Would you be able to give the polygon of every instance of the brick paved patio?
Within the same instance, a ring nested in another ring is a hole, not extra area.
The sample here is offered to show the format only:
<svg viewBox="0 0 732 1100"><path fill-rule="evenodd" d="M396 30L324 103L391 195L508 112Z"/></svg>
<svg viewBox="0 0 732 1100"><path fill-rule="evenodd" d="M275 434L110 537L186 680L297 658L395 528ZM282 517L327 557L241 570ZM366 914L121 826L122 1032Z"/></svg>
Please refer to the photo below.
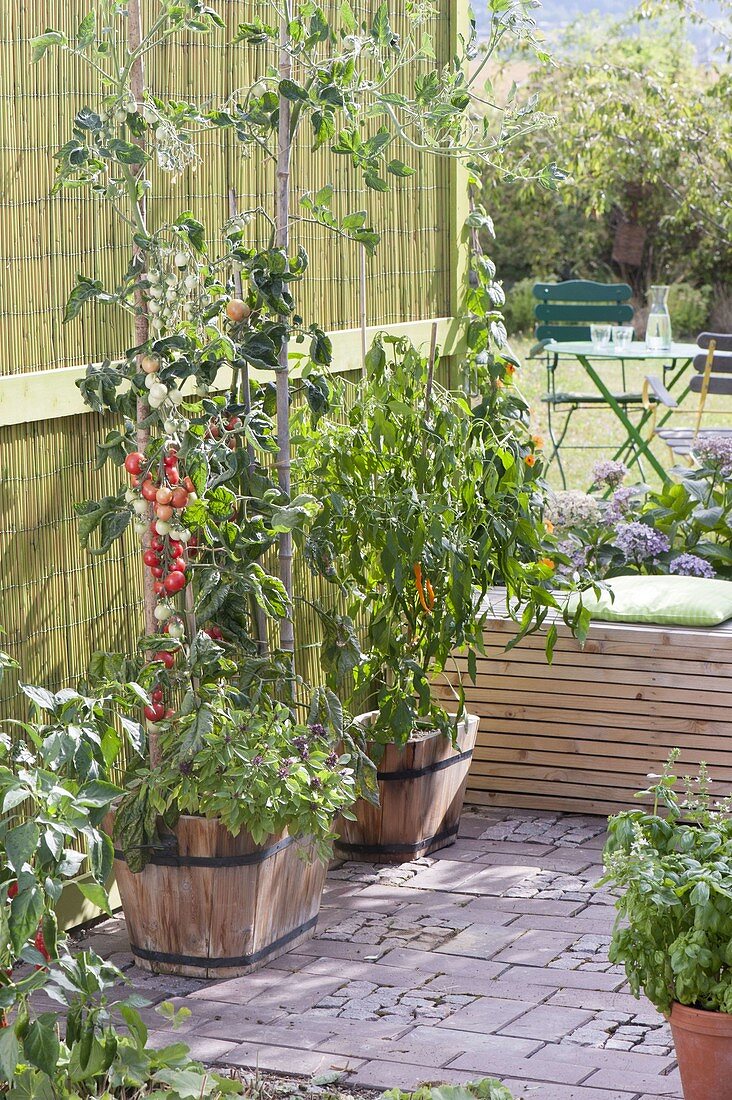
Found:
<svg viewBox="0 0 732 1100"><path fill-rule="evenodd" d="M604 827L603 819L519 811L471 810L464 815L459 842L435 856L394 868L348 863L331 870L316 938L250 976L213 983L143 974L132 966L122 920L107 922L88 935L94 947L128 972L136 987L154 1002L169 998L192 1011L182 1030L196 1057L213 1064L301 1075L343 1071L347 1086L411 1088L425 1081L459 1083L490 1075L502 1078L516 1094L530 1100L640 1100L681 1097L668 1026L647 1002L638 1002L628 993L622 970L608 963L607 946L613 919L612 897L594 886L600 874ZM158 1015L146 1009L154 1043L171 1041Z"/></svg>

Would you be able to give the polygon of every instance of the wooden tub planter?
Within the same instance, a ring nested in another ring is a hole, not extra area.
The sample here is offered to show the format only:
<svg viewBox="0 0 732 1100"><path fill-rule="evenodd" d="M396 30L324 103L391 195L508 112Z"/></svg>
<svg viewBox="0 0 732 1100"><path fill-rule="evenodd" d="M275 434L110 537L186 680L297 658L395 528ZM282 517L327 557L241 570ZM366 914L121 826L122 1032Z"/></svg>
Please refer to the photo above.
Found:
<svg viewBox="0 0 732 1100"><path fill-rule="evenodd" d="M233 837L218 821L184 816L142 872L133 875L119 850L115 850L115 873L136 965L153 972L203 978L224 978L247 974L311 937L315 930L327 867L314 856L310 842L290 837L286 831L269 837L264 844L255 844L247 831Z"/></svg>
<svg viewBox="0 0 732 1100"><path fill-rule="evenodd" d="M360 799L354 807L355 821L341 820L334 854L342 859L380 863L400 863L428 854L455 843L479 721L477 716L470 714L459 724L456 746L440 732L417 735L404 746L387 745L378 765L379 806ZM376 711L356 720L366 727L376 718Z"/></svg>

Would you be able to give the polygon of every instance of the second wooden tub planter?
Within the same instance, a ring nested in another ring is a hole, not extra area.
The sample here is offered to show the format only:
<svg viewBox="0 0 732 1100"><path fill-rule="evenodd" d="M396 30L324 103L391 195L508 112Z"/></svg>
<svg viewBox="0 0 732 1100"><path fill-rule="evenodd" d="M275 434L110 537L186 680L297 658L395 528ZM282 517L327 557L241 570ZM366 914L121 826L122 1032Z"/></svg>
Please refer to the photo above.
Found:
<svg viewBox="0 0 732 1100"><path fill-rule="evenodd" d="M247 974L314 935L326 873L326 865L316 857L311 843L282 832L257 845L246 830L234 838L219 821L182 815L174 830L164 835L163 842L141 873L131 873L121 851L115 848L115 873L130 938L130 946L137 965L152 972L202 978L226 978Z"/></svg>
<svg viewBox="0 0 732 1100"><path fill-rule="evenodd" d="M472 755L477 737L479 718L469 714L459 724L455 744L440 732L418 733L404 746L387 744L378 763L379 806L360 798L353 809L356 821L341 819L334 853L342 859L380 863L400 863L429 854L452 844L456 841ZM356 721L367 729L378 713L372 712L359 717Z"/></svg>

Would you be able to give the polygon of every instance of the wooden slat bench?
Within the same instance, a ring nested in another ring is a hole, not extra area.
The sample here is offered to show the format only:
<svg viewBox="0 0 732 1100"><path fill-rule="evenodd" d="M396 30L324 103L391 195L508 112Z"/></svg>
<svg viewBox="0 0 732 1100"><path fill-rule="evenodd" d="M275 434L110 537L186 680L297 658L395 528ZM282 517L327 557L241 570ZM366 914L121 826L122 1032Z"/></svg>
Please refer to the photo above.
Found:
<svg viewBox="0 0 732 1100"><path fill-rule="evenodd" d="M658 772L672 747L682 750L675 774L696 775L700 760L709 764L716 794L732 793L732 624L710 629L593 622L584 650L561 624L552 666L546 663L544 633L531 636L507 654L504 647L515 632L515 625L497 616L488 623L485 636L487 655L479 659L476 685L465 675L468 709L481 716L478 737L465 801L484 805L607 814L633 804L635 792L647 786L647 773ZM458 658L458 666L466 674L466 660Z"/></svg>

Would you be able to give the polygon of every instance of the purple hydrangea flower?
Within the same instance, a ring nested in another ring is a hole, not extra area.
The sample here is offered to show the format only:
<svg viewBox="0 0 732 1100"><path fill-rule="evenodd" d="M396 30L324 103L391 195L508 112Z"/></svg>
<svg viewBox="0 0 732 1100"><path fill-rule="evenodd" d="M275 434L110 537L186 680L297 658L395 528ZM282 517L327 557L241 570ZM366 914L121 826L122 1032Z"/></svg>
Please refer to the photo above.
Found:
<svg viewBox="0 0 732 1100"><path fill-rule="evenodd" d="M662 553L667 552L670 548L670 541L666 535L641 522L633 521L618 525L615 530L615 539L614 544L621 552L626 562L630 561L639 562L657 558Z"/></svg>
<svg viewBox="0 0 732 1100"><path fill-rule="evenodd" d="M732 476L732 438L720 435L710 435L696 440L693 446L692 453L703 464L717 467L724 476Z"/></svg>
<svg viewBox="0 0 732 1100"><path fill-rule="evenodd" d="M682 553L671 562L669 566L669 573L678 575L702 577L710 579L716 577L716 571L710 563L696 555L689 553Z"/></svg>
<svg viewBox="0 0 732 1100"><path fill-rule="evenodd" d="M629 471L626 465L622 461L608 460L602 460L594 464L593 471L593 484L604 484L611 488L615 488L620 485Z"/></svg>
<svg viewBox="0 0 732 1100"><path fill-rule="evenodd" d="M588 548L571 540L566 540L558 544L557 548L559 552L570 559L570 564L560 564L557 571L564 576L570 576L577 572L581 572L586 567L589 550Z"/></svg>
<svg viewBox="0 0 732 1100"><path fill-rule="evenodd" d="M607 517L610 522L617 523L630 511L633 499L637 491L632 486L622 486L616 489L612 497L608 503L607 513Z"/></svg>

